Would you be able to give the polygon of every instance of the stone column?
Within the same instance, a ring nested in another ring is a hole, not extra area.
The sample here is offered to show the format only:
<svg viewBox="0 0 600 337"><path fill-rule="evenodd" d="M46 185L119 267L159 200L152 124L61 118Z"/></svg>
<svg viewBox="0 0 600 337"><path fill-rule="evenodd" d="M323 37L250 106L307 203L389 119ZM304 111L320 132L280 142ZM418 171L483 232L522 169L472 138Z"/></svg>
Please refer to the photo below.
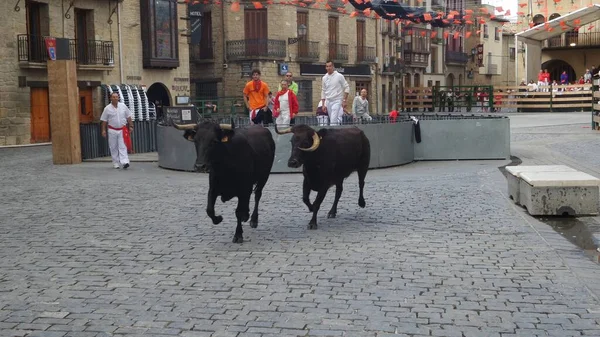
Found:
<svg viewBox="0 0 600 337"><path fill-rule="evenodd" d="M541 42L529 40L525 40L526 46L526 58L525 67L526 81L528 84L530 80L534 80L536 84L539 71L541 68Z"/></svg>
<svg viewBox="0 0 600 337"><path fill-rule="evenodd" d="M53 164L77 164L82 162L79 122L78 103L79 96L77 84L76 60L49 60L47 63L48 73L49 95L49 107L52 138Z"/></svg>

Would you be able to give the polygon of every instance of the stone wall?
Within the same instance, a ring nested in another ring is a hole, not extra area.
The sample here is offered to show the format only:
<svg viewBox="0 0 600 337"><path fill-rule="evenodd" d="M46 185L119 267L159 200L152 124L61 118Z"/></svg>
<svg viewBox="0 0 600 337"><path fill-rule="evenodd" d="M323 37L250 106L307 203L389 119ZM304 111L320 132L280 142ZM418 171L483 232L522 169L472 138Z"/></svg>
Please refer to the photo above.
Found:
<svg viewBox="0 0 600 337"><path fill-rule="evenodd" d="M56 37L75 38L75 8L93 10L93 27L94 35L88 39L113 41L114 51L114 66L86 66L78 65L78 81L99 81L103 84L141 84L150 87L153 83L161 82L169 89L172 105L176 96L189 96L189 61L188 38L179 36L179 67L175 69L144 69L142 61L142 48L139 1L125 1L120 3L121 9L122 61L123 79L120 72L119 52L118 17L116 13L111 17L112 24L108 23L110 13L108 1L86 0L77 0L69 12L70 18L64 16L69 3L51 0L39 0L38 2L48 4L48 12L47 29L41 29L45 34ZM17 35L27 33L26 18L27 12L24 2L19 3L20 11L14 11L15 1L0 1L0 10L5 14L0 23L0 57L3 61L0 65L0 145L29 144L31 134L30 88L18 86L18 76L25 76L27 81L47 81L47 71L44 64L36 64L37 69L32 69L31 64L27 67L18 61L18 50ZM94 114L97 119L103 110L101 91L98 86L93 92ZM186 17L187 5L181 4L177 6L177 18ZM187 21L179 19L178 24L180 29L186 27ZM115 3L111 1L110 6L114 8Z"/></svg>

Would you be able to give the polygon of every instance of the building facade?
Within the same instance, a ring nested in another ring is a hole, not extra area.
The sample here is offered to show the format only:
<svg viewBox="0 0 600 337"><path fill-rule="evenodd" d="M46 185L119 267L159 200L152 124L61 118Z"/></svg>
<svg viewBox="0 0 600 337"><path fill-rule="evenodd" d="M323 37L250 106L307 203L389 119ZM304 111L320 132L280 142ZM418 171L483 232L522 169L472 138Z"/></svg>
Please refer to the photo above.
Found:
<svg viewBox="0 0 600 337"><path fill-rule="evenodd" d="M600 20L582 26L576 19L569 22L561 23L561 34L547 40L543 43L541 53L541 69L548 69L551 75L551 80L559 80L561 72L566 71L570 82L575 81L585 73L586 69L599 68L600 62ZM542 30L546 21L558 18L574 11L595 4L590 0L563 3L544 0L535 1L519 0L519 6L521 10L519 21L518 32L537 26ZM526 69L525 58L519 58L516 75L520 80L526 77L526 73L537 75L538 69ZM525 52L525 45L520 41L517 46L517 52ZM532 80L537 81L537 78L526 78L527 81Z"/></svg>
<svg viewBox="0 0 600 337"><path fill-rule="evenodd" d="M146 95L149 104L166 105L187 104L186 99L189 95L188 40L180 35L179 27L185 27L187 23L183 18L188 6L179 4L174 0L79 0L75 1L57 0L20 1L16 0L0 2L0 9L6 14L0 23L2 39L6 42L0 46L0 53L3 57L0 75L0 146L46 142L51 141L52 133L61 130L50 130L50 119L47 69L48 55L45 44L48 37L68 39L68 57L77 62L78 92L71 93L79 97L80 122L87 123L97 121L105 104L108 87L125 92L125 85L136 94Z"/></svg>
<svg viewBox="0 0 600 337"><path fill-rule="evenodd" d="M190 46L190 76L193 95L200 105L216 99L229 113L232 105L239 113L245 109L240 103L244 86L250 79L252 69L259 69L262 74L261 79L267 83L274 95L287 70L291 72L299 87L298 97L301 113L314 114L321 94L321 78L325 73L325 61L330 60L334 61L337 71L344 75L350 86L350 99L363 88L368 90L368 97L372 111L378 110L376 103L382 100L382 87L378 73L385 68L385 59L376 58L382 48L378 34L377 20L362 14L350 16L341 12L352 13L353 7L340 2L307 7L291 5L263 3L259 6L249 1L241 1L238 8L228 8L218 5L207 5L202 8L202 37L199 43Z"/></svg>
<svg viewBox="0 0 600 337"><path fill-rule="evenodd" d="M501 17L494 17L478 25L479 34L473 34L471 38L467 40L467 48L470 52L471 57L468 63L467 83L471 85L497 85L502 84L502 79L507 80L502 76L508 72L507 66L511 56L504 51L505 44L504 42L503 25L510 21ZM493 7L489 5L483 5L489 12L493 13Z"/></svg>

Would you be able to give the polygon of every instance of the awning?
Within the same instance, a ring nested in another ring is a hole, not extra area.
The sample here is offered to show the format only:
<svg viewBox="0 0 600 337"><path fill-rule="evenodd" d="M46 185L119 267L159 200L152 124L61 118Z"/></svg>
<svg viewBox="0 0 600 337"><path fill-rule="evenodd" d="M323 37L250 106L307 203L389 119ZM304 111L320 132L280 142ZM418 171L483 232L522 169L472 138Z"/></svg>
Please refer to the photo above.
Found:
<svg viewBox="0 0 600 337"><path fill-rule="evenodd" d="M546 40L552 37L561 35L564 31L559 23L564 22L563 26L572 29L583 26L595 21L600 20L600 4L594 4L594 5L576 10L570 13L548 21L522 32L516 34L518 39L527 43L528 42L538 43ZM580 19L579 25L574 25L573 20ZM549 32L549 27L553 28Z"/></svg>

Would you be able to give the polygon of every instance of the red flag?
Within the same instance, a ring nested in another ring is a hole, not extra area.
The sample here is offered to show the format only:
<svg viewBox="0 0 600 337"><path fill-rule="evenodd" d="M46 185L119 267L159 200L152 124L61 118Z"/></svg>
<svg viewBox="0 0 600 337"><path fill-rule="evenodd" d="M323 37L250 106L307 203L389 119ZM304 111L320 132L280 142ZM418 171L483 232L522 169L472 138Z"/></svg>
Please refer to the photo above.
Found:
<svg viewBox="0 0 600 337"><path fill-rule="evenodd" d="M262 9L263 7L261 3L257 1L256 1L254 2L253 3L253 4L256 10L257 9Z"/></svg>
<svg viewBox="0 0 600 337"><path fill-rule="evenodd" d="M233 2L231 5L231 10L235 12L239 11L240 10L240 6L239 2Z"/></svg>

